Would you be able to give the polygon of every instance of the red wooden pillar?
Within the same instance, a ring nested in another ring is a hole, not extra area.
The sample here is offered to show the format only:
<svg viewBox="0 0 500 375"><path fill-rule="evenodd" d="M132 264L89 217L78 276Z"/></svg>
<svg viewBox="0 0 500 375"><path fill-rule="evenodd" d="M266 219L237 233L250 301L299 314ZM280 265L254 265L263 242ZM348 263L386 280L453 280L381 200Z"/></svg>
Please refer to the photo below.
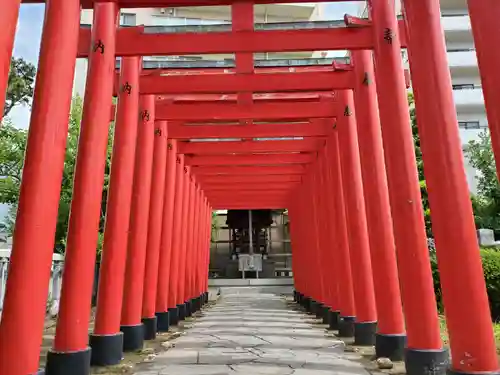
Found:
<svg viewBox="0 0 500 375"><path fill-rule="evenodd" d="M172 239L171 252L170 277L168 301L170 320L170 324L177 324L179 320L179 310L177 305L178 295L179 272L181 244L181 234L183 211L184 189L184 156L179 154L176 158L175 191Z"/></svg>
<svg viewBox="0 0 500 375"><path fill-rule="evenodd" d="M346 203L347 223L354 291L356 309L355 334L355 343L359 345L373 345L375 341L375 335L377 320L371 262L364 199L358 141L354 108L353 94L351 90L342 90L340 94L340 101L345 107L343 115L339 118L337 126L338 130L339 147L342 172L342 181L344 188L344 198Z"/></svg>
<svg viewBox="0 0 500 375"><path fill-rule="evenodd" d="M309 209L302 208L302 212L307 217L307 221L306 225L309 237L308 240L308 245L310 248L310 262L309 269L314 269L314 275L310 272L308 272L310 288L309 291L309 295L311 299L309 312L315 314L318 306L318 302L322 299L323 291L323 282L321 269L321 262L319 254L319 250L318 233L316 211L317 213L317 206L314 195L313 188L315 183L313 175L314 171L311 169L306 177L305 186L305 196Z"/></svg>
<svg viewBox="0 0 500 375"><path fill-rule="evenodd" d="M212 209L208 201L208 197L204 196L204 202L206 209L206 215L204 223L205 229L205 236L203 244L204 259L203 274L202 272L203 282L203 292L205 295L205 302L208 302L209 298L208 285L208 281L210 258L210 252L212 232Z"/></svg>
<svg viewBox="0 0 500 375"><path fill-rule="evenodd" d="M308 211L304 209L304 207L307 201L307 181L308 175L303 176L303 182L300 189L300 194L304 196L304 199L299 202L298 207L298 212L302 222L303 222L301 233L301 241L304 247L309 246L307 243L307 234L310 230L310 219ZM310 275L311 263L313 258L313 254L310 249L306 258L304 255L305 261L304 270L305 286L304 293L307 299L304 307L308 310L312 296L311 284Z"/></svg>
<svg viewBox="0 0 500 375"><path fill-rule="evenodd" d="M301 237L301 245L303 249L308 249L307 253L303 253L302 258L303 262L304 276L304 288L305 300L304 306L306 310L310 308L310 303L312 296L311 284L310 275L310 271L312 267L312 262L313 258L310 250L309 249L308 238L310 218L308 217L307 208L305 207L307 200L305 199L298 202L298 215L295 215L300 217L301 229L300 233ZM303 182L300 188L300 194L306 198L306 176L304 176Z"/></svg>
<svg viewBox="0 0 500 375"><path fill-rule="evenodd" d="M371 0L370 14L373 20L373 26L376 37L374 38L375 70L382 136L396 249L405 324L407 333L406 368L409 375L420 374L428 368L435 368L435 363L447 362L447 354L442 348L429 256L426 239L422 205L414 148L408 105L401 53L401 48L394 8L390 3L384 0Z"/></svg>
<svg viewBox="0 0 500 375"><path fill-rule="evenodd" d="M207 207L206 225L206 235L204 244L205 262L204 266L203 275L204 285L203 290L205 294L206 302L208 302L209 295L208 288L208 278L210 259L210 252L212 229L212 208L209 203L207 198L205 196L205 203Z"/></svg>
<svg viewBox="0 0 500 375"><path fill-rule="evenodd" d="M162 229L160 250L156 304L157 327L159 332L164 332L168 331L170 325L169 308L168 302L169 294L169 284L171 281L170 267L172 258L172 244L173 222L175 194L176 171L177 144L176 140L170 139L167 146L167 158L165 184L165 198L163 208Z"/></svg>
<svg viewBox="0 0 500 375"><path fill-rule="evenodd" d="M302 227L299 214L300 212L300 208L298 202L292 202L288 210L290 222L291 248L292 254L292 270L294 282L294 286L297 302L303 306L304 306L306 296L305 292L304 273L303 248L301 238L301 229ZM298 194L301 188L302 184L293 192Z"/></svg>
<svg viewBox="0 0 500 375"><path fill-rule="evenodd" d="M157 319L155 314L158 276L158 270L162 229L163 208L165 195L165 183L167 156L167 125L166 121L159 121L155 123L154 138L154 151L152 167L151 192L150 198L148 227L147 236L146 259L144 277L144 282L142 306L142 322L144 325L144 339L149 340L156 338L157 326Z"/></svg>
<svg viewBox="0 0 500 375"><path fill-rule="evenodd" d="M354 66L355 82L354 98L355 100L360 154L369 238L378 317L376 341L376 357L386 357L396 360L403 360L406 341L396 258L385 167L375 82L372 55L372 51L352 51L351 58Z"/></svg>
<svg viewBox="0 0 500 375"><path fill-rule="evenodd" d="M485 103L492 146L495 157L497 172L497 178L500 178L500 96L498 92L498 87L500 87L500 74L497 69L500 64L500 50L491 47L500 45L500 34L498 31L498 21L500 17L500 2L493 0L468 0L468 7L474 41L481 78L482 88Z"/></svg>
<svg viewBox="0 0 500 375"><path fill-rule="evenodd" d="M305 297L303 306L307 309L309 308L311 297L311 288L310 273L312 257L308 246L309 219L307 215L307 207L305 210L306 199L297 202L297 215L294 216L299 218L295 220L300 223L300 241L302 249L306 249L309 251L304 251L301 258L303 271L303 292ZM306 196L306 182L305 180L307 176L304 176L303 181L301 185L299 194Z"/></svg>
<svg viewBox="0 0 500 375"><path fill-rule="evenodd" d="M0 13L0 23L2 26L2 33L0 33L0 127L3 114L6 96L6 92L8 84L8 78L16 30L21 0L5 0L2 4L2 10Z"/></svg>
<svg viewBox="0 0 500 375"><path fill-rule="evenodd" d="M205 280L208 276L208 270L205 271L205 254L204 249L205 239L207 231L206 224L206 219L209 215L205 197L203 190L201 192L201 203L202 211L200 221L201 228L200 237L200 258L198 292L201 298L201 307L205 302L205 291L204 284ZM211 229L208 230L211 231Z"/></svg>
<svg viewBox="0 0 500 375"><path fill-rule="evenodd" d="M342 183L342 170L339 152L338 130L334 130L329 137L326 148L328 159L329 173L327 176L330 180L331 209L334 214L330 218L332 223L332 227L334 240L333 246L336 250L337 276L339 291L339 312L338 321L339 335L346 337L351 337L354 333L355 307L351 266L351 262L348 237L346 211L344 200L344 189Z"/></svg>
<svg viewBox="0 0 500 375"><path fill-rule="evenodd" d="M325 322L330 325L330 329L338 329L339 303L339 281L338 277L339 273L338 264L336 260L335 254L338 250L334 245L336 239L332 230L332 226L336 224L331 219L337 213L332 210L332 202L331 185L329 175L329 168L328 163L332 163L328 158L326 145L321 151L319 159L321 173L320 180L321 196L325 198L322 205L325 236L324 238L326 255L325 264L329 278L329 296L327 316Z"/></svg>
<svg viewBox="0 0 500 375"><path fill-rule="evenodd" d="M201 191L201 203L202 211L200 219L201 230L200 235L200 258L199 275L198 292L201 298L201 306L206 302L205 297L205 280L208 276L208 270L205 270L205 247L204 249L206 235L208 236L207 232L211 232L211 228L207 230L206 219L209 215L208 208L206 201L205 196L203 191Z"/></svg>
<svg viewBox="0 0 500 375"><path fill-rule="evenodd" d="M180 319L184 319L190 315L189 306L186 295L186 280L187 268L189 267L188 256L191 253L189 247L190 239L188 233L190 234L191 230L191 223L193 203L193 187L194 183L190 171L190 167L184 167L185 175L184 174L185 181L185 198L183 202L183 212L184 212L182 221L181 242L180 252L179 271L178 298L177 303L180 310Z"/></svg>
<svg viewBox="0 0 500 375"><path fill-rule="evenodd" d="M197 305L195 287L195 281L197 269L197 241L197 237L199 229L198 223L199 211L199 186L195 182L195 192L193 214L192 243L191 244L192 248L191 263L191 267L189 271L189 284L188 295L191 309L191 313L197 312Z"/></svg>
<svg viewBox="0 0 500 375"><path fill-rule="evenodd" d="M197 275L199 267L199 245L200 219L201 209L200 205L201 199L201 193L200 189L198 185L196 185L195 194L195 200L194 213L193 224L192 255L192 264L190 272L189 298L190 297L192 313L196 312L198 309L198 298L196 283L197 279Z"/></svg>
<svg viewBox="0 0 500 375"><path fill-rule="evenodd" d="M197 204L195 210L195 243L194 241L195 262L193 274L192 279L192 295L195 300L195 305L199 305L199 302L196 300L199 296L197 285L197 281L200 265L200 234L201 226L200 219L203 212L202 207L202 194L200 184L197 187Z"/></svg>
<svg viewBox="0 0 500 375"><path fill-rule="evenodd" d="M149 201L149 188L151 177L151 165L153 146L154 96L140 97L138 109L128 116L127 126L138 128L137 132L132 191L129 186L123 190L119 173L112 169L109 195L108 197L103 249L101 262L94 331L90 338L93 365L117 364L121 359L123 350L135 350L143 344L143 328L140 321L141 298L144 268L144 248L146 236L148 206L143 203ZM130 202L130 211L124 209L121 203L125 204L125 198ZM140 122L137 126L137 116L140 112ZM131 173L129 161L127 173ZM117 199L123 194L123 201Z"/></svg>
<svg viewBox="0 0 500 375"><path fill-rule="evenodd" d="M208 285L207 287L208 279L208 269L206 249L207 237L210 244L211 238L211 213L209 209L208 203L204 193L202 191L202 202L203 212L201 222L202 227L202 231L200 234L200 249L201 253L200 255L201 259L200 270L200 288L199 292L201 297L201 307L208 302Z"/></svg>
<svg viewBox="0 0 500 375"><path fill-rule="evenodd" d="M57 325L54 349L49 356L47 367L51 368L53 362L59 362L60 352L71 353L75 351L87 350L89 317L95 265L95 250L97 245L106 158L106 150L108 143L109 113L112 102L112 92L114 76L112 72L115 63L114 56L115 35L118 10L115 4L100 4L95 6L92 33L92 40L98 40L107 47L104 52L94 48L90 57L82 119L73 187L73 196L69 221L60 314ZM73 369L74 363L68 358L65 366L69 369ZM138 66L133 73L138 81ZM72 337L68 335L68 329L73 332Z"/></svg>
<svg viewBox="0 0 500 375"><path fill-rule="evenodd" d="M445 43L440 21L440 12L439 1L421 0L417 5L415 1L403 1L408 37L408 47L418 119L418 125L432 217L433 231L435 238L446 319L450 338L451 355L452 359L451 373L499 372L499 368L486 289L476 234L472 209L464 167L461 142L458 129L456 112L453 100L451 79L447 60ZM498 5L492 5L498 11Z"/></svg>
<svg viewBox="0 0 500 375"><path fill-rule="evenodd" d="M296 302L300 304L302 299L303 291L301 267L301 250L299 235L300 223L298 222L298 218L294 216L296 204L292 203L288 210L289 220L289 225L291 244L291 253L292 251L291 263L294 285L294 298Z"/></svg>
<svg viewBox="0 0 500 375"><path fill-rule="evenodd" d="M203 203L203 193L200 187L198 190L198 211L199 209L197 223L198 227L197 232L197 239L196 244L197 250L197 262L195 278L195 283L194 287L196 297L198 298L197 303L197 308L200 310L203 302L202 296L202 288L201 284L202 276L203 252L202 249L204 229L204 219L206 215L205 207Z"/></svg>
<svg viewBox="0 0 500 375"><path fill-rule="evenodd" d="M193 256L194 218L196 185L194 181L193 177L190 173L190 199L188 213L187 223L186 227L185 264L184 270L185 274L184 279L184 299L186 307L186 316L188 317L192 315L192 304L190 298L190 276L193 265Z"/></svg>
<svg viewBox="0 0 500 375"><path fill-rule="evenodd" d="M9 272L0 326L0 373L16 375L33 374L37 372L46 310L47 294L54 244L54 235L56 227L61 181L63 172L70 105L79 29L79 1L55 0L48 4L46 10L34 98L28 137ZM8 68L9 43L7 39L11 28L15 28L17 19L12 12L16 12L16 1L9 1L9 7L2 7L0 19L4 21L8 29L2 31L0 38L1 61L0 65L6 63ZM67 31L63 34L59 34L62 29ZM79 349L86 350L86 344Z"/></svg>
<svg viewBox="0 0 500 375"><path fill-rule="evenodd" d="M316 317L324 319L325 314L325 305L328 309L328 302L330 298L331 286L331 264L329 264L327 254L329 247L326 239L327 229L325 226L325 219L324 206L321 185L322 183L320 158L318 157L314 166L313 176L312 197L314 205L317 241L318 260L319 262L317 270L320 273L322 289L322 293L316 313Z"/></svg>
<svg viewBox="0 0 500 375"><path fill-rule="evenodd" d="M95 171L95 165L89 161L88 156L95 151L88 148L89 143L88 112L82 125L81 139L86 141L79 146L78 167L75 178L73 199L65 261L65 269L63 278L62 293L53 351L48 355L47 370L51 369L53 363L61 352L75 353L87 348L88 336L89 313L92 290L95 259L95 252L87 249L89 245L81 242L88 239L79 236L81 217L85 212L83 207L88 208L86 192L82 187L87 186ZM126 235L128 231L128 222L132 184L132 168L134 163L135 139L137 131L136 120L138 104L138 95L140 64L140 57L130 57L123 59L120 78L120 87L125 88L119 94L112 161L112 175L108 197L107 225L113 227L117 240L114 245L126 250ZM101 139L91 138L100 143L101 150L107 146L107 125L109 121L109 106L101 109L103 115L96 119L104 131L97 133ZM100 212L102 184L99 190L95 186L93 198L97 200L98 204L93 203L93 209ZM112 207L121 207L120 215L116 215ZM86 109L93 112L96 108L84 107L84 114ZM72 362L67 365L69 369L74 370ZM66 334L70 328L73 335ZM89 351L88 366L90 363L90 349ZM92 80L89 74L89 85ZM91 75L93 66L91 60ZM101 169L104 167L100 160ZM59 373L54 369L54 373Z"/></svg>
<svg viewBox="0 0 500 375"><path fill-rule="evenodd" d="M314 193L314 188L316 184L316 180L314 174L315 165L310 167L310 170L307 182L307 192L310 208L308 213L310 218L308 222L310 226L309 233L310 236L309 241L309 246L311 246L313 253L312 264L311 268L315 270L314 278L311 281L314 287L312 295L314 304L311 306L312 313L316 313L318 305L323 296L324 289L323 274L321 270L321 261L319 247L319 232L318 228L319 220L317 216L318 208L316 197Z"/></svg>
<svg viewBox="0 0 500 375"><path fill-rule="evenodd" d="M137 57L123 58L121 65L120 86L117 109L117 114L111 166L111 177L107 205L105 237L108 237L107 246L115 246L117 253L126 254L127 248L127 239L129 231L129 222L131 209L137 130L137 115L139 107L139 76L141 59ZM87 336L87 326L84 334Z"/></svg>

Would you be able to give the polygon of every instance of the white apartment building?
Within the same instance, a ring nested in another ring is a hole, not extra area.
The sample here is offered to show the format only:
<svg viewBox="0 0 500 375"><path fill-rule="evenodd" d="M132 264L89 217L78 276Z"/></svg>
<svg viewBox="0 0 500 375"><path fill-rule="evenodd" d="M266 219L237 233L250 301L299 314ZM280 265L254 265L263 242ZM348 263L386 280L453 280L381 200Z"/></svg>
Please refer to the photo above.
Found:
<svg viewBox="0 0 500 375"><path fill-rule="evenodd" d="M448 59L452 80L454 97L458 118L458 124L464 149L470 140L477 139L479 133L485 130L488 126L477 61L466 0L440 0L442 19L442 26L444 31L448 54ZM467 178L471 192L475 192L477 184L476 179L477 171L467 163L467 159L465 159ZM363 3L360 9L360 14L367 16L366 5ZM397 14L401 14L400 0L395 0Z"/></svg>
<svg viewBox="0 0 500 375"><path fill-rule="evenodd" d="M120 25L125 26L157 26L159 32L178 32L189 31L189 26L203 26L231 24L231 6L209 6L205 7L152 8L140 9L123 9L120 14ZM304 3L300 4L259 4L254 6L254 23L284 23L313 21L323 19L324 6L320 3ZM199 55L197 56L159 56L143 57L145 62L183 61L218 60L216 61L234 60L234 55ZM85 86L87 67L87 59L77 59L73 94L83 96ZM270 59L294 59L310 57L312 53L304 52L291 52L287 53L269 53L255 54L254 58L259 60ZM92 24L93 10L83 10L81 14L81 25L88 25ZM173 26L185 26L176 30L168 28Z"/></svg>

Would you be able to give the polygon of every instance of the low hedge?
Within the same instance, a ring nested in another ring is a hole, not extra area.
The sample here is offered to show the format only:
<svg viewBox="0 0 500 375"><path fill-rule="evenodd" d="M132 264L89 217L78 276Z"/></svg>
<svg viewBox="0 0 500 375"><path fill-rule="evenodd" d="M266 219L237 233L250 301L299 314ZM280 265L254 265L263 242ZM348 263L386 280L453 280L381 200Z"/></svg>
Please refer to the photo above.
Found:
<svg viewBox="0 0 500 375"><path fill-rule="evenodd" d="M491 313L493 321L496 321L500 319L500 250L487 248L485 248L480 250L485 278L488 296L490 304ZM436 256L433 251L431 254L431 263L434 282L434 286L438 307L440 311L443 311L442 295Z"/></svg>

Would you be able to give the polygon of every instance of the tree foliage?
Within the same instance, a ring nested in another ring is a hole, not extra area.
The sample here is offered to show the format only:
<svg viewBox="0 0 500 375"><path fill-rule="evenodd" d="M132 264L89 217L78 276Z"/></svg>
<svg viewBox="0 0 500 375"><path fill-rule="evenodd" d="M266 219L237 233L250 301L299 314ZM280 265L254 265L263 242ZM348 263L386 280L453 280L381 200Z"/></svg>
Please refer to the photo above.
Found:
<svg viewBox="0 0 500 375"><path fill-rule="evenodd" d="M22 129L17 129L9 120L4 120L0 132L0 203L11 204L15 204L17 201L21 179L22 168L27 138L27 132Z"/></svg>
<svg viewBox="0 0 500 375"><path fill-rule="evenodd" d="M34 84L36 72L36 69L34 65L26 61L22 58L17 58L13 57L11 61L8 82L8 86L6 94L6 101L3 113L3 117L6 117L15 106L20 105L29 105L33 96L34 90Z"/></svg>
<svg viewBox="0 0 500 375"><path fill-rule="evenodd" d="M6 175L7 168L12 177L10 182L5 184L8 188L3 188L2 184L5 179L0 179L0 203L7 203L12 205L7 219L8 229L12 232L15 220L17 202L19 191L23 160L27 137L27 131L18 129L7 123L0 130L0 166L6 170L0 169L0 175ZM57 223L55 237L55 251L64 252L66 243L65 242L68 226L73 186L74 172L76 161L83 105L81 97L74 97L69 118L69 127L64 168L61 184L61 190ZM113 127L111 126L109 131L107 157L105 173L105 183L102 198L100 222L100 230L98 250L102 247L102 235L104 228L104 224L106 201L109 180ZM8 145L4 152L3 144Z"/></svg>
<svg viewBox="0 0 500 375"><path fill-rule="evenodd" d="M496 230L500 230L500 188L496 172L496 166L491 146L491 141L488 131L480 133L477 140L470 141L467 147L466 152L469 162L478 172L477 181L477 195L472 197L476 226L479 228L488 228Z"/></svg>
<svg viewBox="0 0 500 375"><path fill-rule="evenodd" d="M422 203L424 212L424 217L426 228L426 232L428 237L433 237L432 233L432 229L430 211L428 196L427 187L424 174L424 168L421 149L420 144L420 138L418 132L416 111L415 108L413 94L409 93L408 97L410 112L411 123L413 138L419 181L422 199Z"/></svg>

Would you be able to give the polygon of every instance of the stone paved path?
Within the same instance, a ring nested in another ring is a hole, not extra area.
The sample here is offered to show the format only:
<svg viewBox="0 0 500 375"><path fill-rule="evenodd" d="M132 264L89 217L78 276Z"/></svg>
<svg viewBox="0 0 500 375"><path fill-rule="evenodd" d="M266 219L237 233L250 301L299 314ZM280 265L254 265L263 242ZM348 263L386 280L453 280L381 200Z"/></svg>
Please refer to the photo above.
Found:
<svg viewBox="0 0 500 375"><path fill-rule="evenodd" d="M175 346L169 350L159 354L152 363L140 365L135 375L257 375L263 374L276 375L368 375L367 371L358 363L349 360L350 354L344 352L344 344L331 337L326 337L325 332L322 328L314 325L311 317L301 312L291 310L283 297L270 294L253 293L250 291L243 294L224 294L216 305L206 311L202 317L198 317L186 334L173 341Z"/></svg>

